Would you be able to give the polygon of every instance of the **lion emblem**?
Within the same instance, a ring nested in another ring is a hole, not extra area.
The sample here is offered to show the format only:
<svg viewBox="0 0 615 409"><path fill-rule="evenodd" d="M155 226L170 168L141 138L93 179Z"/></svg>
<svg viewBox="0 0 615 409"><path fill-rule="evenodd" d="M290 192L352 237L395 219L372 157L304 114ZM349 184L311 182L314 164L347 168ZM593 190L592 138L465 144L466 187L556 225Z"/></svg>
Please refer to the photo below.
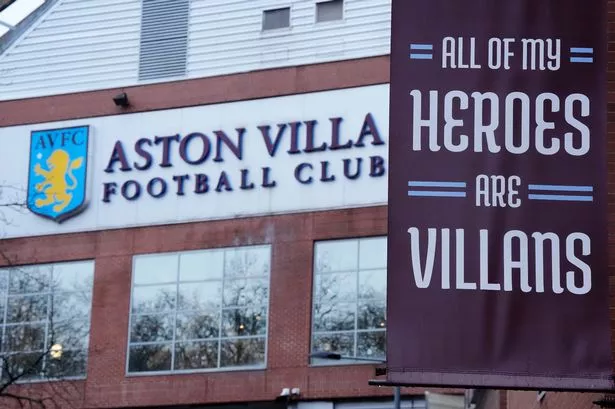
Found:
<svg viewBox="0 0 615 409"><path fill-rule="evenodd" d="M36 184L35 188L38 193L43 193L44 197L35 200L35 207L40 208L54 203L53 211L59 213L69 205L72 200L73 194L69 192L73 190L78 186L78 183L72 172L72 171L81 167L83 163L83 157L81 157L71 160L70 156L65 150L56 149L49 157L46 161L48 170L45 170L40 164L36 164L33 170L35 174L44 178L44 181Z"/></svg>

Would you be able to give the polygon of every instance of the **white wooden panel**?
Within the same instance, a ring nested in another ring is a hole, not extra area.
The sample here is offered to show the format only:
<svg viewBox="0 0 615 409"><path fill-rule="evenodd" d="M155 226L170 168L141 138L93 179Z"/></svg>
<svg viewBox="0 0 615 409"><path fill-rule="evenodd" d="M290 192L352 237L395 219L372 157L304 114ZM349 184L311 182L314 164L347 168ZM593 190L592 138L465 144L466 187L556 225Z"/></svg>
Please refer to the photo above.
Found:
<svg viewBox="0 0 615 409"><path fill-rule="evenodd" d="M57 4L0 57L0 100L58 94L219 75L282 67L384 55L389 53L391 0L345 0L343 21L316 23L316 0L191 0L188 45L187 74L183 76L145 81L138 81L138 69L141 11L141 0L58 0ZM261 30L263 10L281 7L291 5L291 27L267 32Z"/></svg>

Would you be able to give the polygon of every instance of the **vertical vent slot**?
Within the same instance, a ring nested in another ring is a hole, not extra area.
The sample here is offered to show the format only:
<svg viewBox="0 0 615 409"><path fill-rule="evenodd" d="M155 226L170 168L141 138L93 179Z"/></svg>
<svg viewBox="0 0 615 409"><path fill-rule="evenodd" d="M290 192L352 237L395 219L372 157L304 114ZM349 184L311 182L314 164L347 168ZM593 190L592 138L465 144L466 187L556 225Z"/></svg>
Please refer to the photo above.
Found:
<svg viewBox="0 0 615 409"><path fill-rule="evenodd" d="M189 14L190 10L190 0L142 0L141 34L139 66L139 80L148 80L186 75Z"/></svg>

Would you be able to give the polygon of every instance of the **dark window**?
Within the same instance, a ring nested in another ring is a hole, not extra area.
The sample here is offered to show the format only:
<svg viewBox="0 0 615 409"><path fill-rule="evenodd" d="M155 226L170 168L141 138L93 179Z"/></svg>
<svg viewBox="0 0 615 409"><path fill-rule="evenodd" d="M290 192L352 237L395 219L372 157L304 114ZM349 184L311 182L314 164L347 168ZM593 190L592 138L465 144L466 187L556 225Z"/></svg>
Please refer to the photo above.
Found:
<svg viewBox="0 0 615 409"><path fill-rule="evenodd" d="M287 8L283 8L268 10L263 11L263 30L271 30L290 27L290 7L285 7Z"/></svg>
<svg viewBox="0 0 615 409"><path fill-rule="evenodd" d="M321 2L316 4L316 22L323 22L341 20L343 19L343 7L344 3L343 0L332 0Z"/></svg>

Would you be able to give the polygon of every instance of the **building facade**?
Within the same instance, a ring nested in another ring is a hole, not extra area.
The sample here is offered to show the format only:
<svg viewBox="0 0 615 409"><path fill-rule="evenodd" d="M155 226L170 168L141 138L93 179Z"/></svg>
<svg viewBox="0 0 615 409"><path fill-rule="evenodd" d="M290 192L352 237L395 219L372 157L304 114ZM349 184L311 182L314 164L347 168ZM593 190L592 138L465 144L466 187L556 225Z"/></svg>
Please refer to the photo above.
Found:
<svg viewBox="0 0 615 409"><path fill-rule="evenodd" d="M88 0L47 0L36 12L0 39L0 139L4 144L0 164L1 205L0 276L3 352L7 357L2 379L18 378L10 390L36 400L51 396L58 407L95 408L231 407L382 408L393 406L392 389L367 385L379 364L356 361L351 357L384 360L386 350L386 271L389 49L391 0ZM521 409L526 407L521 392L490 392L494 397L472 403L457 389L402 388L402 408L454 408L486 401ZM348 357L340 362L310 357L317 352L334 352ZM4 399L1 404L18 404L16 400Z"/></svg>

